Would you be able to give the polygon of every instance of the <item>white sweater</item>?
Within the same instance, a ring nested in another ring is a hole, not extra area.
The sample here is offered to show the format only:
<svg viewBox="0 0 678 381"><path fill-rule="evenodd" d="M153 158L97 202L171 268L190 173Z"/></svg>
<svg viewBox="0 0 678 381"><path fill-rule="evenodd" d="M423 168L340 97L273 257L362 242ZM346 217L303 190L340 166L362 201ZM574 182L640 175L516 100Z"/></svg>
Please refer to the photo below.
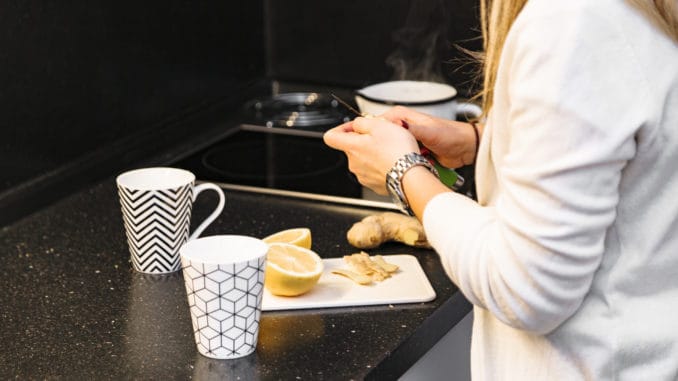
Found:
<svg viewBox="0 0 678 381"><path fill-rule="evenodd" d="M423 217L426 231L449 276L475 306L472 348L472 373L475 380L672 380L678 378L678 46L621 0L530 0L516 21L506 41L499 68L493 108L486 124L475 169L479 204L455 193L440 194L427 204Z"/></svg>

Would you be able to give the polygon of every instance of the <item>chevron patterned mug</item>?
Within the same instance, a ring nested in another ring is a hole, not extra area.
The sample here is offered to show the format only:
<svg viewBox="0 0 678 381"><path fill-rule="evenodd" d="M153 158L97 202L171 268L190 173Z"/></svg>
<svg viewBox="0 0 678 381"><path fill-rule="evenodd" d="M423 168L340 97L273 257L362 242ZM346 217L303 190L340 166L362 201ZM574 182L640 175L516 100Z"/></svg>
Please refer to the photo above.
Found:
<svg viewBox="0 0 678 381"><path fill-rule="evenodd" d="M203 183L195 185L195 175L187 170L165 167L155 167L132 170L119 175L116 180L124 224L133 267L137 271L144 273L161 274L174 272L180 269L179 249L187 241L197 237L218 217L224 208L225 198L223 190L213 183ZM216 209L189 235L190 222L193 203L199 193L208 189L216 191L219 199Z"/></svg>

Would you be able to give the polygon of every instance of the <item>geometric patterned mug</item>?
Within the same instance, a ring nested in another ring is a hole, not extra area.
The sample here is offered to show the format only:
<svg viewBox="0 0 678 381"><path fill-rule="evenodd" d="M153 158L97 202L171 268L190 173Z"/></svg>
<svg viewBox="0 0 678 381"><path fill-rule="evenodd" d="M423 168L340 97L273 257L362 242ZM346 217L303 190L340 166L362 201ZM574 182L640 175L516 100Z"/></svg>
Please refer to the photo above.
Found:
<svg viewBox="0 0 678 381"><path fill-rule="evenodd" d="M221 359L232 359L246 356L254 352L258 338L264 283L264 274L268 245L259 239L241 235L218 235L191 240L181 248L182 269L196 345L199 353L207 357Z"/></svg>
<svg viewBox="0 0 678 381"><path fill-rule="evenodd" d="M205 183L194 186L195 175L187 170L165 167L155 167L132 170L119 175L116 180L126 234L133 267L136 271L144 273L161 274L175 272L180 268L179 248L189 240L199 236L209 224L217 218L224 208L225 198L223 191L215 184ZM206 189L215 190L220 198L216 209L196 229L189 238L192 205L198 194Z"/></svg>

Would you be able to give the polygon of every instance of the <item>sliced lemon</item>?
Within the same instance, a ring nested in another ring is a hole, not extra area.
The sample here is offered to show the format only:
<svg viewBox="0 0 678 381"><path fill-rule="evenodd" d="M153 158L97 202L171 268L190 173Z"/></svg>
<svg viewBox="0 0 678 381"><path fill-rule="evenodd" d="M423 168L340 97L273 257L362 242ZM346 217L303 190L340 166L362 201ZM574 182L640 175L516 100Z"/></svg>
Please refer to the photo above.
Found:
<svg viewBox="0 0 678 381"><path fill-rule="evenodd" d="M322 260L316 253L309 249L286 243L270 243L268 251L264 285L273 295L288 296L295 296L303 294L311 290L317 283L323 271L323 264Z"/></svg>
<svg viewBox="0 0 678 381"><path fill-rule="evenodd" d="M292 229L283 230L263 238L263 241L267 243L287 243L291 244L308 249L311 249L312 240L311 235L310 229L306 228L290 228Z"/></svg>

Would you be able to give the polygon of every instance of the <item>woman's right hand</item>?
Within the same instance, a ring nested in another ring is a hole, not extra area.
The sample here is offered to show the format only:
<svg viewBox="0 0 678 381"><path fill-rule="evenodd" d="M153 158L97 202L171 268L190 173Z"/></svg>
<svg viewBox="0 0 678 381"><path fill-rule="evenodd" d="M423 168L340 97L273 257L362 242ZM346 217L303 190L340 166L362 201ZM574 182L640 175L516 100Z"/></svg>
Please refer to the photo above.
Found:
<svg viewBox="0 0 678 381"><path fill-rule="evenodd" d="M476 146L475 133L472 126L468 123L449 120L435 117L401 106L396 106L379 116L394 123L404 125L420 143L429 150L440 164L449 168L457 168L474 163L475 158Z"/></svg>

